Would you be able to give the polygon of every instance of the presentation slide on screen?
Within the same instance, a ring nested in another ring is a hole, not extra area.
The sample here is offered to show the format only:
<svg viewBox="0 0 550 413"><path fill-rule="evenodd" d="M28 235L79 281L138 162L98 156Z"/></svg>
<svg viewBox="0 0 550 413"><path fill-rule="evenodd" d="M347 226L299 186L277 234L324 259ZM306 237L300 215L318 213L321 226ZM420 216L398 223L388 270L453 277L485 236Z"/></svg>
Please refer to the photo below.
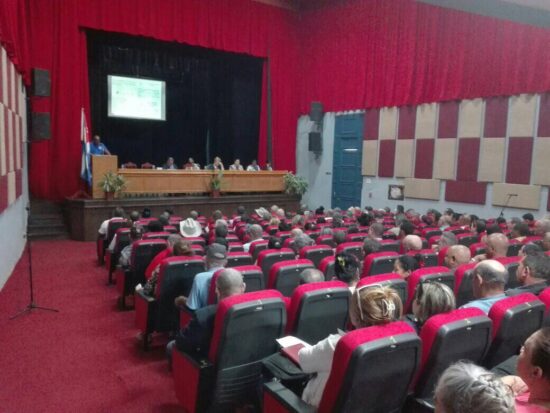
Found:
<svg viewBox="0 0 550 413"><path fill-rule="evenodd" d="M115 117L154 120L165 120L165 81L108 75L108 117Z"/></svg>

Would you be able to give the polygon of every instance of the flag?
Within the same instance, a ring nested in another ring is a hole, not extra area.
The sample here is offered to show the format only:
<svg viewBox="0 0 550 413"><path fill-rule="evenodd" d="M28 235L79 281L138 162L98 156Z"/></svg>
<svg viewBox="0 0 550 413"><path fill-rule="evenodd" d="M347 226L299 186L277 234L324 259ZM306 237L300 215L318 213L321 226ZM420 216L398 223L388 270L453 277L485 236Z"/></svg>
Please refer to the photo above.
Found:
<svg viewBox="0 0 550 413"><path fill-rule="evenodd" d="M89 140L89 134L84 107L81 110L81 138L82 148L81 171L81 178L87 182L88 186L92 186L92 178L90 166Z"/></svg>

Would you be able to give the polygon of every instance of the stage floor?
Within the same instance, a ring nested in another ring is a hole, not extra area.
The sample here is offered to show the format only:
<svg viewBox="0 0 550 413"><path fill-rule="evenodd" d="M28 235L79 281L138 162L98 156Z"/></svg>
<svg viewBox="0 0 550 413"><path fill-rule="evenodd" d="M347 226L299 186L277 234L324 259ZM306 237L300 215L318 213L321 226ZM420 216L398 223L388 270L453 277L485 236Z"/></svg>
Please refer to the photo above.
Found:
<svg viewBox="0 0 550 413"><path fill-rule="evenodd" d="M231 216L239 205L245 206L249 212L262 206L267 208L275 204L286 210L297 211L301 198L285 194L255 194L246 195L223 195L217 199L207 196L140 197L119 198L111 201L92 199L66 199L65 208L65 216L68 224L71 239L82 241L94 241L97 237L97 231L101 223L110 216L114 208L121 206L129 213L133 210L141 211L145 208L150 208L153 216L157 216L167 208L173 209L175 214L186 218L191 210L196 210L205 216L209 216L213 211L220 209L226 216Z"/></svg>

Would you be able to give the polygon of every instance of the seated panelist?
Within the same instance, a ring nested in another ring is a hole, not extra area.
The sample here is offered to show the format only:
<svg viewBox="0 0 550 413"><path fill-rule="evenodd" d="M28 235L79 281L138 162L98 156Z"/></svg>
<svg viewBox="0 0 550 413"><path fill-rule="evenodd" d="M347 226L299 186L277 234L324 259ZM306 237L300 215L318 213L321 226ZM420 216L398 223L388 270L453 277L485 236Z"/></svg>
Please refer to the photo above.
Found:
<svg viewBox="0 0 550 413"><path fill-rule="evenodd" d="M174 158L172 157L168 157L166 162L165 163L162 168L166 170L171 170L178 169L177 165L174 162Z"/></svg>
<svg viewBox="0 0 550 413"><path fill-rule="evenodd" d="M240 170L240 171L244 170L244 169L240 162L240 159L236 158L234 162L229 168L231 170Z"/></svg>
<svg viewBox="0 0 550 413"><path fill-rule="evenodd" d="M247 171L259 171L260 169L259 165L258 165L256 160L253 160L251 164L247 167Z"/></svg>
<svg viewBox="0 0 550 413"><path fill-rule="evenodd" d="M225 170L225 169L220 157L216 156L214 159L213 163L210 164L205 167L205 169L210 170Z"/></svg>
<svg viewBox="0 0 550 413"><path fill-rule="evenodd" d="M187 163L184 164L183 168L186 170L200 170L200 165L196 163L192 157L189 157Z"/></svg>

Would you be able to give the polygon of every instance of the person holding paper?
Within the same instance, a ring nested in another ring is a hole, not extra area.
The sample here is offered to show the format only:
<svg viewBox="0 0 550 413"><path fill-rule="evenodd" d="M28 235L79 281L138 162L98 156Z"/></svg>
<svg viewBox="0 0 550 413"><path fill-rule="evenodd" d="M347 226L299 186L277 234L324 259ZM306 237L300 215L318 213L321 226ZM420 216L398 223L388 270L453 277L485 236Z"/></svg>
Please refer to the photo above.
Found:
<svg viewBox="0 0 550 413"><path fill-rule="evenodd" d="M397 293L389 287L365 286L355 290L350 301L349 312L350 320L355 328L360 328L389 323L400 319L402 315L402 303ZM330 373L335 349L338 342L342 336L338 334L333 334L311 347L305 346L298 353L299 363L302 370L306 373L315 374L305 387L302 398L306 403L318 408Z"/></svg>

